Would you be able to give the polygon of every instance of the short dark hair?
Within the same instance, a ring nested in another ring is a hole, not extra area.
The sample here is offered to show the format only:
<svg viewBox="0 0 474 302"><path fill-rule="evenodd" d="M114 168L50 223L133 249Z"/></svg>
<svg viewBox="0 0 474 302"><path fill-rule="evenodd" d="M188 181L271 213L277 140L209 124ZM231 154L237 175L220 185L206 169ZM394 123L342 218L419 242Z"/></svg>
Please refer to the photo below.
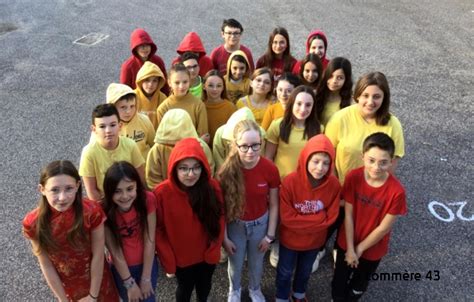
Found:
<svg viewBox="0 0 474 302"><path fill-rule="evenodd" d="M118 121L120 121L119 113L114 104L100 104L95 107L92 112L92 125L95 125L95 119L98 118L106 117L115 115L116 116Z"/></svg>
<svg viewBox="0 0 474 302"><path fill-rule="evenodd" d="M371 148L376 147L380 149L389 153L391 158L394 158L395 146L394 142L392 138L386 134L381 132L377 132L372 134L367 137L366 138L363 143L363 153L365 153L371 149Z"/></svg>
<svg viewBox="0 0 474 302"><path fill-rule="evenodd" d="M136 94L134 93L129 93L121 97L117 100L117 102L122 100L126 100L128 101L132 100L136 100Z"/></svg>
<svg viewBox="0 0 474 302"><path fill-rule="evenodd" d="M232 18L229 19L224 19L221 27L221 31L224 32L225 27L239 28L242 34L244 30L240 22Z"/></svg>
<svg viewBox="0 0 474 302"><path fill-rule="evenodd" d="M180 57L180 62L183 63L188 60L192 59L196 59L194 60L199 61L199 55L193 52L184 52Z"/></svg>

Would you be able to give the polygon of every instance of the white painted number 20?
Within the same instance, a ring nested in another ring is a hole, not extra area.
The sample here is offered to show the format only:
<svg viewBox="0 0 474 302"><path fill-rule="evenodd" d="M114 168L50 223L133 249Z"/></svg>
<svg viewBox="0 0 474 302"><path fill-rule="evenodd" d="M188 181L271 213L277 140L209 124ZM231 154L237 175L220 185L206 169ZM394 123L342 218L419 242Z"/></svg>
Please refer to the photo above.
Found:
<svg viewBox="0 0 474 302"><path fill-rule="evenodd" d="M469 217L465 217L463 214L463 209L467 203L466 201L460 202L453 202L445 204L437 201L432 201L428 204L428 208L431 214L438 219L444 222L452 222L456 217L461 220L466 221L474 221L474 214ZM446 205L453 206L459 206L455 214L449 207Z"/></svg>

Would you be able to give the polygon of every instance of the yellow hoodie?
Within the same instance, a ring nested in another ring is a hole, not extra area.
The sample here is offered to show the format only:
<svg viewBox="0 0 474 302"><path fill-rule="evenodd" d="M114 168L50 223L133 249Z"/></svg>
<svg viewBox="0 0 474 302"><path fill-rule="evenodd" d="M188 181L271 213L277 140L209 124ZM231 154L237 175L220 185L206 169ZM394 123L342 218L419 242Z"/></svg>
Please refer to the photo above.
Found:
<svg viewBox="0 0 474 302"><path fill-rule="evenodd" d="M233 140L233 132L235 127L237 123L243 120L251 120L255 121L252 111L248 107L243 107L232 114L227 123L218 128L214 136L212 152L216 166L216 172L218 170L225 160L230 151L230 145ZM260 126L260 130L262 142L262 147L260 153L263 154L265 138L265 130Z"/></svg>
<svg viewBox="0 0 474 302"><path fill-rule="evenodd" d="M226 92L229 100L235 104L240 98L245 96L249 94L250 90L250 71L247 69L241 81L236 82L231 79L231 70L230 70L232 59L237 55L242 56L247 62L247 66L250 66L248 62L249 62L247 57L243 51L237 50L232 53L229 57L227 64L226 75L224 76L225 82Z"/></svg>
<svg viewBox="0 0 474 302"><path fill-rule="evenodd" d="M171 109L164 114L163 118L158 127L155 138L155 145L149 150L145 171L146 181L149 189L154 189L155 186L167 178L168 160L171 152L175 144L182 139L191 137L197 139L201 145L208 160L212 175L214 174L215 166L212 153L207 143L200 139L195 129L190 116L185 110L177 108L178 109Z"/></svg>
<svg viewBox="0 0 474 302"><path fill-rule="evenodd" d="M160 91L165 84L165 80L164 75L160 68L152 62L146 61L140 69L137 74L136 82L137 86L135 90L137 101L137 107L139 112L143 113L148 116L153 125L156 131L157 126L156 111L158 107L167 97L165 94ZM151 77L158 77L159 82L157 88L151 97L152 98L148 98L142 88L143 81Z"/></svg>

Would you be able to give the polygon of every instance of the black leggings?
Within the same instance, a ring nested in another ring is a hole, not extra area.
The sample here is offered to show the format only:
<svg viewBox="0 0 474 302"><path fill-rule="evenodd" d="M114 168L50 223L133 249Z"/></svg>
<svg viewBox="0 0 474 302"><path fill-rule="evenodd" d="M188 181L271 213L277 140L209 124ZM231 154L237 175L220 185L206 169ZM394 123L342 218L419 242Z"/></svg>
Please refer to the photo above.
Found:
<svg viewBox="0 0 474 302"><path fill-rule="evenodd" d="M357 301L367 289L369 281L369 277L375 272L380 262L380 260L373 261L359 258L359 263L357 268L350 268L345 261L345 251L343 250L336 244L337 255L335 271L332 282L332 298L334 302L343 301Z"/></svg>
<svg viewBox="0 0 474 302"><path fill-rule="evenodd" d="M212 277L216 266L203 262L182 268L177 266L176 272L176 276L178 284L176 291L176 302L190 302L192 293L195 287L196 289L196 294L198 302L203 302L207 301L208 296L210 292L212 285Z"/></svg>

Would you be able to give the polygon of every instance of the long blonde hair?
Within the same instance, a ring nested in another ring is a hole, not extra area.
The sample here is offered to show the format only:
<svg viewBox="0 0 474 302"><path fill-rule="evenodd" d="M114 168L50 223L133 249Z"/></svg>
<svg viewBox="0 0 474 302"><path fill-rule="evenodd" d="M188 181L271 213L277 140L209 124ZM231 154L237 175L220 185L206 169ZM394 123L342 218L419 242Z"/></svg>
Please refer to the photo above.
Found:
<svg viewBox="0 0 474 302"><path fill-rule="evenodd" d="M244 210L245 198L245 184L242 171L242 164L240 159L236 141L241 138L244 132L255 130L261 137L260 129L254 120L242 120L236 124L233 133L233 141L230 152L219 171L217 177L220 182L224 197L225 205L225 210L227 222L231 222L242 216Z"/></svg>

